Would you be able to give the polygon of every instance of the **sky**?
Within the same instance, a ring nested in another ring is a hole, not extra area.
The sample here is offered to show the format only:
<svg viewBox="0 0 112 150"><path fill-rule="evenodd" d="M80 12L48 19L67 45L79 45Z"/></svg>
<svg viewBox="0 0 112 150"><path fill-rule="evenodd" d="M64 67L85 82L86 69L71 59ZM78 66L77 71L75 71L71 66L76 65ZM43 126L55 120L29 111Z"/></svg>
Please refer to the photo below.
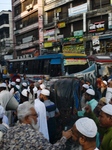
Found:
<svg viewBox="0 0 112 150"><path fill-rule="evenodd" d="M12 10L11 5L11 0L0 0L0 11L5 10Z"/></svg>

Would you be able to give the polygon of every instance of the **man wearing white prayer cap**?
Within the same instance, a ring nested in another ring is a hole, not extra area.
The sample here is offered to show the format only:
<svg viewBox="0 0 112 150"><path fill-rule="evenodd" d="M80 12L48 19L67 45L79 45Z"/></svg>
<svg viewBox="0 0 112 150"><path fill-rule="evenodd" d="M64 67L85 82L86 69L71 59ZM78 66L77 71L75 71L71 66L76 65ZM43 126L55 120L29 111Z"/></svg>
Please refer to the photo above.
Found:
<svg viewBox="0 0 112 150"><path fill-rule="evenodd" d="M89 85L87 84L83 84L82 87L86 89L86 90L89 89Z"/></svg>
<svg viewBox="0 0 112 150"><path fill-rule="evenodd" d="M100 150L112 150L112 105L110 104L106 104L108 105L103 106L101 110L100 117L99 115L99 120L100 126L102 126L103 127L105 132L100 146Z"/></svg>
<svg viewBox="0 0 112 150"><path fill-rule="evenodd" d="M50 99L49 101L50 91L46 89L42 89L44 90L41 90L40 97L39 97L41 101L43 101L45 105L46 109L47 124L48 126L49 137L50 143L55 143L53 142L57 139L55 139L56 133L56 129L57 131L56 126L56 118L54 117L58 117L60 114L58 108L57 109L55 103L53 103Z"/></svg>
<svg viewBox="0 0 112 150"><path fill-rule="evenodd" d="M42 90L46 88L46 87L43 83L39 85L39 88L37 92L37 98L39 98L41 91Z"/></svg>
<svg viewBox="0 0 112 150"><path fill-rule="evenodd" d="M17 84L19 82L20 84L20 79L18 77L16 80Z"/></svg>
<svg viewBox="0 0 112 150"><path fill-rule="evenodd" d="M28 86L26 82L23 82L22 84L21 91L28 88Z"/></svg>
<svg viewBox="0 0 112 150"><path fill-rule="evenodd" d="M13 86L17 85L16 84L13 80L10 84Z"/></svg>
<svg viewBox="0 0 112 150"><path fill-rule="evenodd" d="M39 79L41 80L38 80L38 83L41 84L43 83L43 80Z"/></svg>
<svg viewBox="0 0 112 150"><path fill-rule="evenodd" d="M38 120L37 125L39 128L39 130L48 141L49 139L48 129L47 122L46 111L45 104L38 98L37 97L34 101L34 107L37 113L38 115L39 113L38 117ZM50 93L49 90L48 92Z"/></svg>
<svg viewBox="0 0 112 150"><path fill-rule="evenodd" d="M10 92L13 96L14 93L14 88L16 84L13 80L10 84L11 85Z"/></svg>
<svg viewBox="0 0 112 150"><path fill-rule="evenodd" d="M81 110L83 111L78 111L78 116L84 116L85 110L88 106L89 105L90 106L92 111L95 109L98 103L94 98L95 94L95 91L92 89L87 89L85 93L85 101L86 103L84 109Z"/></svg>
<svg viewBox="0 0 112 150"><path fill-rule="evenodd" d="M98 148L96 148L96 139L97 131L97 127L95 123L92 119L85 117L83 118L81 118L77 120L73 126L72 131L72 136L73 140L79 142L82 147L83 150L98 150Z"/></svg>
<svg viewBox="0 0 112 150"><path fill-rule="evenodd" d="M25 82L23 82L22 85L23 87L27 87L27 83Z"/></svg>
<svg viewBox="0 0 112 150"><path fill-rule="evenodd" d="M98 119L93 112L92 113L90 108L85 112L87 113L89 114L87 116L90 118L94 119L94 120L97 124L99 131L100 134L102 138L100 146L100 150L112 150L112 106L111 104L107 104L101 108L101 111Z"/></svg>
<svg viewBox="0 0 112 150"><path fill-rule="evenodd" d="M27 89L23 89L21 93L21 95L20 104L26 101L28 101L28 90Z"/></svg>
<svg viewBox="0 0 112 150"><path fill-rule="evenodd" d="M107 81L103 80L101 83L101 90L100 88L101 93L101 97L105 97L106 96L107 86Z"/></svg>
<svg viewBox="0 0 112 150"><path fill-rule="evenodd" d="M20 85L21 81L20 78L18 78L16 79L16 83L17 89L18 87L21 92L21 86Z"/></svg>
<svg viewBox="0 0 112 150"><path fill-rule="evenodd" d="M6 83L0 83L0 88L6 88L7 87Z"/></svg>
<svg viewBox="0 0 112 150"><path fill-rule="evenodd" d="M98 103L94 98L95 94L95 91L92 89L88 89L87 91L86 89L85 98L86 104L91 106L92 112L94 110Z"/></svg>
<svg viewBox="0 0 112 150"><path fill-rule="evenodd" d="M85 108L85 93L88 88L89 90L89 85L88 84L84 84L82 85L81 94L82 92L81 101L81 106L82 110L84 106Z"/></svg>

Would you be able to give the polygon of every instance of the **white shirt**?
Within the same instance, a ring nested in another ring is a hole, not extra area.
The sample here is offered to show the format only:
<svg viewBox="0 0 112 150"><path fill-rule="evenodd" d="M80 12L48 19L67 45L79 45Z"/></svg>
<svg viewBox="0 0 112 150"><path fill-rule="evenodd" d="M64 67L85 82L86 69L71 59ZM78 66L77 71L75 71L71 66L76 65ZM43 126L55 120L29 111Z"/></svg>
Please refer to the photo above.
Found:
<svg viewBox="0 0 112 150"><path fill-rule="evenodd" d="M7 116L5 115L4 115L2 120L3 122L4 123L8 125L9 125L9 121Z"/></svg>
<svg viewBox="0 0 112 150"><path fill-rule="evenodd" d="M42 90L38 90L37 93L37 98L39 98L41 91Z"/></svg>
<svg viewBox="0 0 112 150"><path fill-rule="evenodd" d="M107 89L106 96L106 100L108 104L112 96L112 88L108 87Z"/></svg>
<svg viewBox="0 0 112 150"><path fill-rule="evenodd" d="M38 115L37 121L38 119L37 124L39 128L39 131L42 133L45 138L49 140L48 129L47 125L46 110L44 103L39 100L40 99L35 99L34 104L35 109Z"/></svg>

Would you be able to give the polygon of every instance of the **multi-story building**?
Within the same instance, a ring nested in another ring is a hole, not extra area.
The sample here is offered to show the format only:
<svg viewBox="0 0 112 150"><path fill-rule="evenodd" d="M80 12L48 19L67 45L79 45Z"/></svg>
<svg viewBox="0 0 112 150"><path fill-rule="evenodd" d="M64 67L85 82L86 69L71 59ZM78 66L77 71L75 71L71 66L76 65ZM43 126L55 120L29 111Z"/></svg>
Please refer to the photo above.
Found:
<svg viewBox="0 0 112 150"><path fill-rule="evenodd" d="M99 53L112 52L112 10L111 12L112 6L112 1L110 0L58 0L45 0L44 9L44 40L44 47L55 51L72 52L86 52L87 54L94 53Z"/></svg>
<svg viewBox="0 0 112 150"><path fill-rule="evenodd" d="M87 54L100 52L103 53L112 51L112 11L111 13L112 5L112 1L110 0L53 0L12 0L12 8L14 20L13 30L14 28L14 38L13 38L15 45L15 56L21 57L25 57L29 56L32 57L41 53L42 48L48 49L48 52L79 52L83 53L86 52Z"/></svg>
<svg viewBox="0 0 112 150"><path fill-rule="evenodd" d="M13 43L12 39L13 41L12 25L12 13L9 9L9 11L7 11L4 10L0 12L0 56L3 56L8 53L13 50Z"/></svg>
<svg viewBox="0 0 112 150"><path fill-rule="evenodd" d="M38 55L40 47L42 47L43 39L42 39L43 37L42 32L41 32L43 28L43 19L42 17L43 9L42 5L43 7L42 1L32 0L12 0L12 9L14 21L13 24L14 35L13 40L15 44L14 47L14 56L15 58L28 57L32 57L36 55Z"/></svg>

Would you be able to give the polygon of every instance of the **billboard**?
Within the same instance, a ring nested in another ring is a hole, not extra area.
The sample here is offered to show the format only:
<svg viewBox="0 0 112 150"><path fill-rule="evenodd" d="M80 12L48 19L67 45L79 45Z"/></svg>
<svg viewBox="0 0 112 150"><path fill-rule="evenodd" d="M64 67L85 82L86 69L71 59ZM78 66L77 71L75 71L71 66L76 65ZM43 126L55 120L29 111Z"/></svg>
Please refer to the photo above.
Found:
<svg viewBox="0 0 112 150"><path fill-rule="evenodd" d="M68 15L69 17L81 14L85 12L87 12L87 3L84 3L84 4L71 8L68 9Z"/></svg>

